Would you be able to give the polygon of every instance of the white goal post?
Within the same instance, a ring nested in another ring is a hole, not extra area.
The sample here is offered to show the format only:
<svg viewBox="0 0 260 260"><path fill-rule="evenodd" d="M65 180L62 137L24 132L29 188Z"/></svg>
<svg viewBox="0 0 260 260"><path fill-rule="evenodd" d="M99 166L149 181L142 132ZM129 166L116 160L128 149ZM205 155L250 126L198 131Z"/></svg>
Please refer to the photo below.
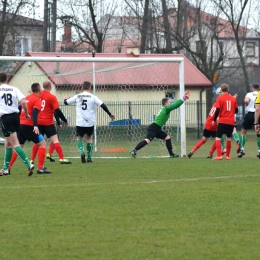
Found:
<svg viewBox="0 0 260 260"><path fill-rule="evenodd" d="M141 57L132 58L112 57L80 57L76 54L75 57L59 57L57 52L54 56L47 57L35 56L27 56L23 57L9 56L1 56L0 60L1 64L0 65L4 63L8 64L12 62L16 64L23 62L28 64L29 67L31 63L43 63L47 62L51 63L55 63L57 68L56 74L59 74L59 67L64 63L72 63L91 64L92 70L91 72L88 66L87 73L92 74L93 94L99 96L96 90L96 84L98 84L95 75L98 71L96 70L95 64L101 63L105 64L107 63L122 64L121 68L116 68L116 72L120 70L120 72L125 69L123 64L127 63L127 64L131 63L135 64L135 69L138 69L136 64L144 64L143 66L150 66L145 64L154 64L152 63L160 64L164 63L169 64L178 64L178 75L173 74L177 72L167 73L171 75L170 76L174 77L174 76L178 77L178 84L175 89L178 90L179 98L182 98L185 92L184 79L184 57L159 57L161 58L149 57L145 58ZM185 114L185 103L178 109L179 117L179 123L178 127L180 128L180 151L181 156L186 156L186 137ZM22 77L32 77L41 84L42 77L36 78L37 71L33 76L26 69ZM74 73L69 70L66 72L59 76ZM48 72L44 71L45 76L49 77ZM13 77L18 76L22 74L16 73ZM18 87L10 81L10 85ZM3 70L4 66L0 66L0 70ZM158 97L158 101L161 101L162 97ZM61 97L60 97L59 101L62 102ZM25 93L21 91L26 95L30 93ZM13 68L8 71L11 72ZM98 140L94 141L98 143ZM111 110L109 106L107 107ZM141 138L139 141L143 140ZM106 68L103 69L106 71ZM75 71L75 75L77 75ZM96 133L95 136L96 139Z"/></svg>

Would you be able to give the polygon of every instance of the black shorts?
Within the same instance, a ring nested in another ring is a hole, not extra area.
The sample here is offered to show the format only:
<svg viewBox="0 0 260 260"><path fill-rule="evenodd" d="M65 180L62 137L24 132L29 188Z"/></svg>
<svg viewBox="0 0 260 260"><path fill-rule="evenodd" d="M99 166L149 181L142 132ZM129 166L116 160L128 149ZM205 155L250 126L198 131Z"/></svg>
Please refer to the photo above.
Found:
<svg viewBox="0 0 260 260"><path fill-rule="evenodd" d="M216 136L216 131L209 131L211 130L204 129L203 132L203 136L209 138L210 137L215 138Z"/></svg>
<svg viewBox="0 0 260 260"><path fill-rule="evenodd" d="M253 112L249 112L245 115L242 126L243 128L243 129L247 130L252 129L252 128L254 125L254 119L255 121L254 117L255 113ZM260 121L260 120L258 121L259 123Z"/></svg>
<svg viewBox="0 0 260 260"><path fill-rule="evenodd" d="M82 138L86 133L87 135L88 136L92 136L94 130L94 126L88 127L76 126L76 130L77 136L81 136Z"/></svg>
<svg viewBox="0 0 260 260"><path fill-rule="evenodd" d="M226 134L227 137L230 138L232 137L233 129L234 129L234 125L230 125L221 123L219 123L217 128L216 137L221 138L223 134Z"/></svg>
<svg viewBox="0 0 260 260"><path fill-rule="evenodd" d="M46 135L48 139L49 138L57 134L56 128L55 128L54 124L52 125L47 125L49 126L43 125L38 125L39 130L40 132L43 136Z"/></svg>
<svg viewBox="0 0 260 260"><path fill-rule="evenodd" d="M11 133L18 132L20 123L19 114L17 113L12 113L10 114L6 114L1 117L1 121L2 131L5 137L9 137Z"/></svg>
<svg viewBox="0 0 260 260"><path fill-rule="evenodd" d="M33 132L34 127L32 126L24 125L20 125L18 133L18 139L20 144L24 144L27 141L31 141L35 143L36 144L44 140L42 134L37 135L35 132Z"/></svg>
<svg viewBox="0 0 260 260"><path fill-rule="evenodd" d="M153 123L148 127L147 131L147 134L146 139L149 139L151 142L156 136L156 138L164 140L167 136L167 135L161 128L161 127L154 123Z"/></svg>

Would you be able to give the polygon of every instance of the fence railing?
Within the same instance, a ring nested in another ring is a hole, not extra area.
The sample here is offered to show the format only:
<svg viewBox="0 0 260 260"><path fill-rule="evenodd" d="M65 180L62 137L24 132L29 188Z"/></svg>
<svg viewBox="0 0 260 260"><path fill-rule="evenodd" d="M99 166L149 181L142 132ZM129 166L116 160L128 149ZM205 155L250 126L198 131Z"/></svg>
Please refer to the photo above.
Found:
<svg viewBox="0 0 260 260"><path fill-rule="evenodd" d="M110 101L105 103L109 109L116 117L115 121L112 122L105 112L100 108L96 107L96 118L97 126L125 126L138 125L145 126L151 124L158 113L162 107L161 102L153 101ZM186 110L186 116L185 114L187 132L191 132L199 138L200 138L203 130L205 121L208 115L208 112L206 108L206 102L194 101L185 101ZM61 109L70 122L71 127L76 124L76 111L75 106L66 106L60 103ZM166 125L177 127L179 127L180 121L180 117L179 110L177 109L172 111L169 119ZM237 124L239 129L241 125L243 119L245 115L245 104L239 104L239 111L236 117Z"/></svg>

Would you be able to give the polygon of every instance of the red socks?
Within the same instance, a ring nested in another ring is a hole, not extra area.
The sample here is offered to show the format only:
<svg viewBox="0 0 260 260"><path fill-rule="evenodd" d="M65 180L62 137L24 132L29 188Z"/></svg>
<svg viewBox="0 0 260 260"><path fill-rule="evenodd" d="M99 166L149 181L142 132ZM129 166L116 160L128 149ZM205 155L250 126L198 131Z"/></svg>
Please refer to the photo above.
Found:
<svg viewBox="0 0 260 260"><path fill-rule="evenodd" d="M11 170L12 166L16 160L18 156L16 152L14 151L13 150L11 160L9 164L8 169Z"/></svg>
<svg viewBox="0 0 260 260"><path fill-rule="evenodd" d="M194 152L202 146L206 141L202 139L202 140L199 141L192 150L192 152Z"/></svg>
<svg viewBox="0 0 260 260"><path fill-rule="evenodd" d="M55 149L58 154L59 158L60 159L64 159L63 151L61 146L59 142L58 142L54 144Z"/></svg>
<svg viewBox="0 0 260 260"><path fill-rule="evenodd" d="M209 155L212 156L216 149L216 142L215 140L210 150Z"/></svg>
<svg viewBox="0 0 260 260"><path fill-rule="evenodd" d="M31 160L34 161L36 157L39 147L36 145L38 144L34 144L32 147L32 149Z"/></svg>
<svg viewBox="0 0 260 260"><path fill-rule="evenodd" d="M221 140L217 140L215 141L216 143L216 147L218 156L221 157L222 155L222 149L221 144Z"/></svg>
<svg viewBox="0 0 260 260"><path fill-rule="evenodd" d="M45 156L46 152L46 148L44 147L39 147L38 152L38 169L41 169L44 165Z"/></svg>
<svg viewBox="0 0 260 260"><path fill-rule="evenodd" d="M49 153L51 156L54 150L55 150L55 146L53 142L51 142L50 145L48 153Z"/></svg>
<svg viewBox="0 0 260 260"><path fill-rule="evenodd" d="M226 156L229 157L230 156L231 146L231 140L227 140L226 145Z"/></svg>

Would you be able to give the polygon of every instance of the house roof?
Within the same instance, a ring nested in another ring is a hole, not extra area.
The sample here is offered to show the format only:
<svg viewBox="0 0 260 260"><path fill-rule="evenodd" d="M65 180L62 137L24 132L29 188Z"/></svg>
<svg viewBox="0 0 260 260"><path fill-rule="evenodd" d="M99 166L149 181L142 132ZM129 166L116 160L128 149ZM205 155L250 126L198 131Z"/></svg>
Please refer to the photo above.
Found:
<svg viewBox="0 0 260 260"><path fill-rule="evenodd" d="M13 13L5 13L5 22L6 22L10 21L8 22L12 23L12 26L18 26L43 27L44 23L43 21L32 18L27 17ZM0 11L0 20L2 20L3 12L4 11Z"/></svg>
<svg viewBox="0 0 260 260"><path fill-rule="evenodd" d="M96 84L113 85L134 85L139 86L167 85L178 86L179 82L178 64L174 63L151 63L145 66L139 63L126 63L128 62L119 63L111 62L107 64L104 62L95 63L96 80ZM58 64L55 62L36 62L37 66L43 71L56 86L73 85L81 85L83 81L93 81L92 76L93 63L73 62L62 62ZM211 87L212 83L183 55L179 54L140 54L138 57L131 54L109 53L96 53L96 57L114 57L119 58L136 57L136 59L141 58L156 57L161 58L184 57L184 72L185 70L184 81L186 87L194 88ZM60 53L33 52L25 54L26 56L37 57L81 57L89 58L92 57L92 53Z"/></svg>

